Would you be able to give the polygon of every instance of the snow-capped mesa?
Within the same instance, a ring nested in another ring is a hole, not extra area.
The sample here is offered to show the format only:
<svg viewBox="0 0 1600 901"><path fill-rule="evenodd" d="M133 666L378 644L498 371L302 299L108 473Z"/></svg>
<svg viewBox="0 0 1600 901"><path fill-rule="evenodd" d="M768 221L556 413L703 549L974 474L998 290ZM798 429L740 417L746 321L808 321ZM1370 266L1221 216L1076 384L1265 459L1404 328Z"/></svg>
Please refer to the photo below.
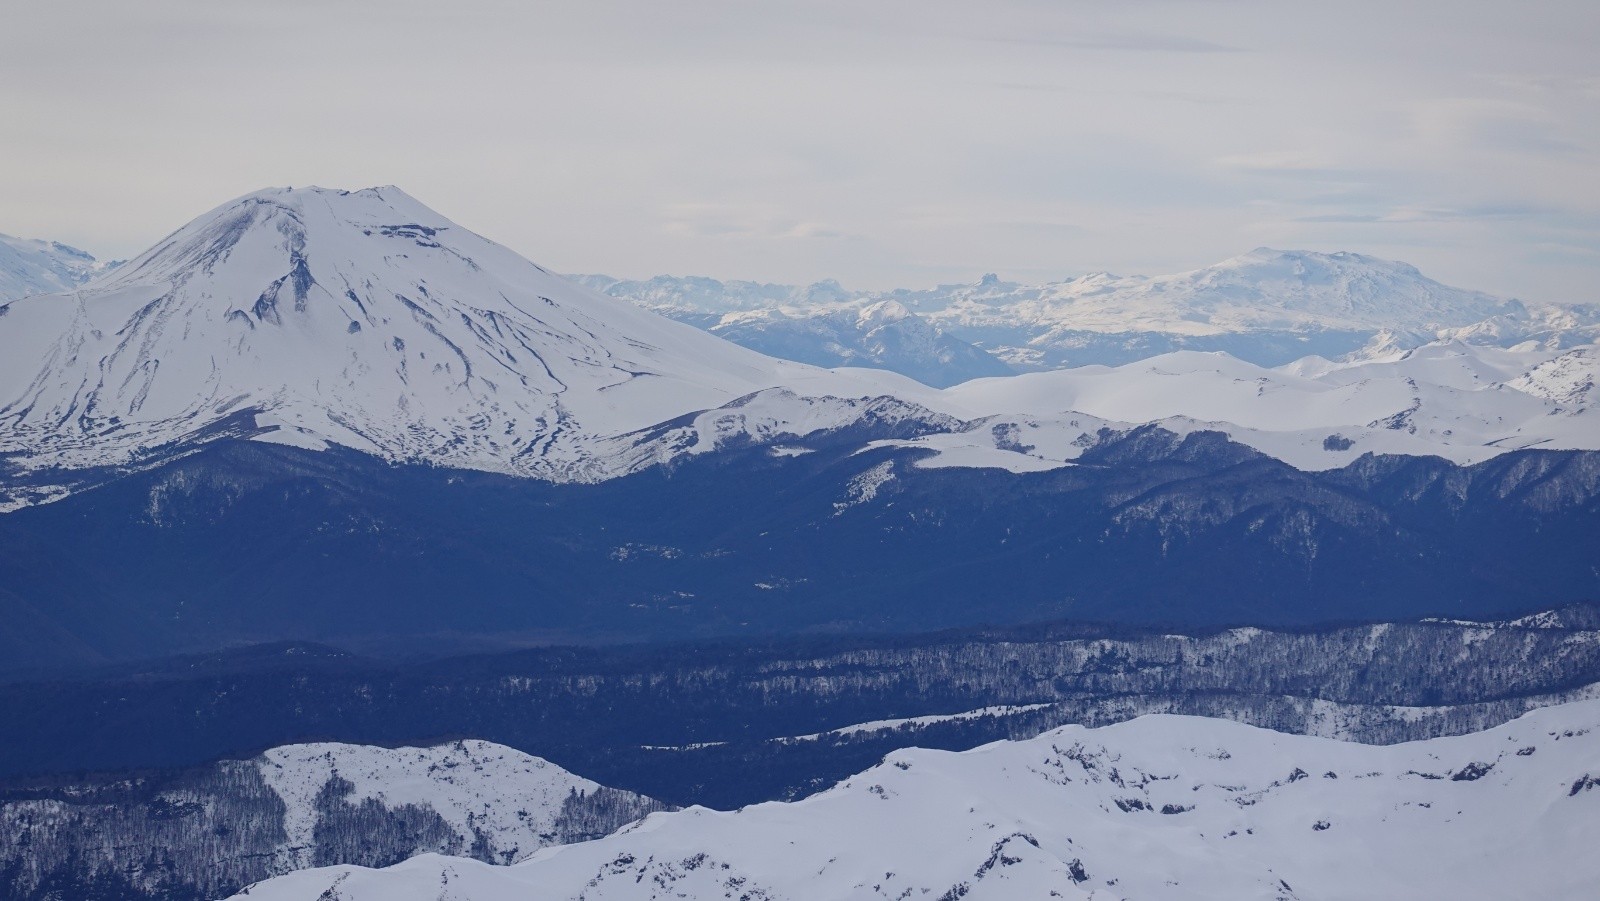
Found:
<svg viewBox="0 0 1600 901"><path fill-rule="evenodd" d="M0 304L27 296L71 291L117 264L98 261L89 253L61 243L17 238L0 234Z"/></svg>
<svg viewBox="0 0 1600 901"><path fill-rule="evenodd" d="M1591 898L1600 882L1600 859L1591 849L1600 821L1600 700L1542 709L1486 732L1384 747L1277 733L1221 720L1159 715L1098 729L1068 726L1026 741L1000 742L962 753L906 749L826 792L798 802L760 804L727 814L699 808L659 814L603 840L544 850L510 868L429 854L381 871L346 866L304 871L259 884L240 896L260 901L432 899L442 890L461 899L713 899L1020 898L1121 899Z"/></svg>
<svg viewBox="0 0 1600 901"><path fill-rule="evenodd" d="M313 447L334 443L388 457L569 479L586 477L594 455L584 442L627 433L779 384L804 385L828 374L756 354L628 304L578 287L431 211L394 187L349 192L314 188L265 190L225 204L79 292L14 300L0 310L0 454L23 455L22 465L74 467L125 463L202 436L229 433Z"/></svg>
<svg viewBox="0 0 1600 901"><path fill-rule="evenodd" d="M1310 354L1334 357L1413 348L1440 339L1508 347L1525 343L1558 350L1600 340L1600 305L1528 304L1440 284L1408 264L1359 254L1260 248L1209 267L1164 276L1128 276L1099 273L1041 285L1019 284L988 274L976 283L943 285L930 289L850 292L832 281L805 287L662 277L639 283L585 276L597 288L700 325L699 317L780 309L793 319L834 307L894 300L950 337L975 344L1021 372L1093 364L1118 365L1178 350L1223 351L1259 365L1280 365Z"/></svg>

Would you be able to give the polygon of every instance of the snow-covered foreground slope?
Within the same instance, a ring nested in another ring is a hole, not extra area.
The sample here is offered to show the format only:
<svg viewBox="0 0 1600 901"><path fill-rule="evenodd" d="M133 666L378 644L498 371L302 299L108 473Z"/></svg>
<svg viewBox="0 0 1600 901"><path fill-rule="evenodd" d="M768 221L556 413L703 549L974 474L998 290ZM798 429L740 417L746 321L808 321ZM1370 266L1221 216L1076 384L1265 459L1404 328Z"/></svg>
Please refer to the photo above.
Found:
<svg viewBox="0 0 1600 901"><path fill-rule="evenodd" d="M61 243L18 238L0 234L0 304L31 295L70 291L114 265L101 262L86 252Z"/></svg>
<svg viewBox="0 0 1600 901"><path fill-rule="evenodd" d="M220 438L247 438L319 449L334 443L392 460L504 472L558 481L598 481L745 442L772 445L813 433L854 428L886 441L913 441L940 453L929 465L989 466L1024 471L1064 466L1105 429L1122 430L1154 421L1174 431L1217 430L1301 468L1335 468L1366 452L1441 456L1468 463L1515 448L1600 448L1600 426L1590 411L1598 360L1591 347L1506 349L1450 342L1343 364L1312 357L1275 371L1221 353L1177 352L1131 363L979 379L940 391L886 370L820 368L774 359L572 283L450 222L392 187L349 192L309 188L258 191L202 216L136 259L67 294L36 296L0 304L0 463L10 474L0 510L57 498L81 481L72 471L159 463ZM1338 268L1334 295L1290 302L1217 275L1199 279L1224 298L1194 308L1234 323L1246 299L1284 313L1372 317L1393 284L1368 285ZM855 318L884 353L941 354L937 333L907 327L902 305L884 302ZM1427 315L1480 302L1436 297L1429 288L1394 316ZM1165 304L1188 293L1145 286Z"/></svg>
<svg viewBox="0 0 1600 901"><path fill-rule="evenodd" d="M649 899L1106 898L1149 899L1592 898L1600 885L1600 859L1591 848L1600 820L1600 702L1586 701L1540 710L1485 733L1381 747L1281 734L1218 720L1158 715L1099 729L1065 727L1027 741L998 743L963 753L908 750L816 797L722 813L698 808L656 816L606 839L539 852L523 864L502 868L430 854L379 872L349 866L305 871L266 882L241 895L257 901L451 899Z"/></svg>

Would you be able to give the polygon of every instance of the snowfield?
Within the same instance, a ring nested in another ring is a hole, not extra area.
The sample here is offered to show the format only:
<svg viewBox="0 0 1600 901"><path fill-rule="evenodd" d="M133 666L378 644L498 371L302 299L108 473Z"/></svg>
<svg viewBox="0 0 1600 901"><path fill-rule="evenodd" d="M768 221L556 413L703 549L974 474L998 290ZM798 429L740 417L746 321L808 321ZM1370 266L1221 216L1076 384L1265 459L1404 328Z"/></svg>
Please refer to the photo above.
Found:
<svg viewBox="0 0 1600 901"><path fill-rule="evenodd" d="M1158 714L1095 730L1070 725L1027 741L998 742L962 754L910 749L824 793L793 803L766 803L727 813L698 808L656 815L603 840L547 849L510 868L429 854L381 871L345 866L298 872L257 885L238 896L260 901L451 899L806 899L1149 899L1592 898L1600 883L1600 857L1591 852L1600 813L1600 700L1542 709L1486 732L1384 747L1277 733L1220 720Z"/></svg>

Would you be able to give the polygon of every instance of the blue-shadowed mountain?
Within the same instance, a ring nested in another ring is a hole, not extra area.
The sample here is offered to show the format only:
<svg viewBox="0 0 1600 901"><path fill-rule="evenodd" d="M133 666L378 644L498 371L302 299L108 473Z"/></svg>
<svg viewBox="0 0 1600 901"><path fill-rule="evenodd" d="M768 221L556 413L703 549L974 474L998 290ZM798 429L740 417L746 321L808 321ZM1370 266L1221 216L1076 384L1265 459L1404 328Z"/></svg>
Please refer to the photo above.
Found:
<svg viewBox="0 0 1600 901"><path fill-rule="evenodd" d="M1189 272L1154 277L1097 273L1043 285L1008 282L991 273L974 283L879 291L851 291L830 280L805 287L662 276L644 281L623 281L600 276L577 276L584 284L722 334L743 345L779 348L795 359L818 355L823 327L807 345L798 322L891 301L947 339L972 344L1020 372L1096 364L1117 365L1180 350L1221 351L1259 365L1276 366L1311 355L1369 357L1411 349L1441 339L1504 347L1527 344L1558 349L1593 343L1600 334L1600 305L1527 303L1440 284L1407 264L1359 254L1260 249ZM954 384L972 376L954 361L934 383ZM905 362L885 357L875 364L912 375ZM785 341L762 334L769 329L785 332ZM923 358L914 362L926 374L930 362Z"/></svg>
<svg viewBox="0 0 1600 901"><path fill-rule="evenodd" d="M935 387L945 387L976 378L1009 375L1015 370L989 353L939 327L895 301L853 302L836 281L821 282L804 288L748 282L662 276L641 282L617 280L606 276L582 275L571 278L587 287L635 302L662 315L696 326L742 346L772 356L825 367L854 366L891 370Z"/></svg>

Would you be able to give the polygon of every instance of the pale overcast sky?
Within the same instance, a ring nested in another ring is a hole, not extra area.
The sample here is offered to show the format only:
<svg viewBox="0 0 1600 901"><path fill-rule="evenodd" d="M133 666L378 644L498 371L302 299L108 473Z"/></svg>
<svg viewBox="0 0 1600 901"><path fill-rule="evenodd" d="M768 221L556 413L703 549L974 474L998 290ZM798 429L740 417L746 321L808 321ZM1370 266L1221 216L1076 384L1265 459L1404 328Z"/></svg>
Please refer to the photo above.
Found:
<svg viewBox="0 0 1600 901"><path fill-rule="evenodd" d="M1253 0L992 2L530 2L486 0L3 2L0 54L0 232L68 241L103 257L127 256L226 199L267 185L400 186L447 216L557 270L638 277L664 272L799 283L831 276L856 287L921 286L997 273L1019 281L1048 280L1095 270L1156 273L1194 268L1260 245L1364 252L1410 261L1445 282L1538 300L1600 300L1600 2L1257 2Z"/></svg>

